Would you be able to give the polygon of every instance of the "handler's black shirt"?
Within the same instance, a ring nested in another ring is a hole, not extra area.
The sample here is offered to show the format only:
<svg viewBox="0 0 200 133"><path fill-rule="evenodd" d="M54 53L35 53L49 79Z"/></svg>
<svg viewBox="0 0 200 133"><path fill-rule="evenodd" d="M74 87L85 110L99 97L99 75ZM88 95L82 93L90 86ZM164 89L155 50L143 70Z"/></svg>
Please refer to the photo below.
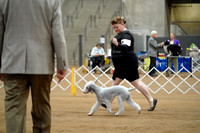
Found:
<svg viewBox="0 0 200 133"><path fill-rule="evenodd" d="M131 33L129 32L131 31L126 30L116 35L114 38L116 38L118 42L118 46L115 46L113 42L112 44L112 39L111 41L112 57L112 58L116 58L124 56L131 54L134 54L135 56L134 49L134 39ZM126 39L131 41L131 45L130 46L123 44L122 40L125 39Z"/></svg>

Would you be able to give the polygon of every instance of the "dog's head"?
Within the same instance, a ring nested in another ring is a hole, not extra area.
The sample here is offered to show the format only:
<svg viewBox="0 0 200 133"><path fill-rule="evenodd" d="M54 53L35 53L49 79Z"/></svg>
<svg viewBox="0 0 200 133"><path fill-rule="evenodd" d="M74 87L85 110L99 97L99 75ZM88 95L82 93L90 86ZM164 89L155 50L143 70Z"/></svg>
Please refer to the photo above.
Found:
<svg viewBox="0 0 200 133"><path fill-rule="evenodd" d="M170 45L170 41L169 40L165 40L164 43L165 47L166 46Z"/></svg>
<svg viewBox="0 0 200 133"><path fill-rule="evenodd" d="M84 87L83 92L84 93L86 94L90 92L93 93L93 89L95 85L94 81L90 81L86 83Z"/></svg>

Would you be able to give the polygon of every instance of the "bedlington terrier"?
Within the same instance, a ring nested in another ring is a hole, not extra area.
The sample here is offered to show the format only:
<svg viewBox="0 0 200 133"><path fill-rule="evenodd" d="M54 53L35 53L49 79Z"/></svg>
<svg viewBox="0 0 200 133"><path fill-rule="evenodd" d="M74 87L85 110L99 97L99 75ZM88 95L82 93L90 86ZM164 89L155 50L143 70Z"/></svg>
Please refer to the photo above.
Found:
<svg viewBox="0 0 200 133"><path fill-rule="evenodd" d="M125 101L132 107L136 109L139 114L140 114L141 110L141 107L136 103L132 100L131 96L129 91L133 89L127 89L126 87L122 86L119 85L106 88L102 88L96 85L93 81L89 81L85 86L83 92L84 93L86 94L90 92L92 93L93 91L96 95L96 102L93 106L88 114L90 116L92 116L97 110L102 103L105 103L107 107L108 112L112 114L114 114L114 113L111 109L111 101L116 97L114 96L118 96L118 99L119 109L117 113L115 113L116 116L122 114L124 111L124 101Z"/></svg>

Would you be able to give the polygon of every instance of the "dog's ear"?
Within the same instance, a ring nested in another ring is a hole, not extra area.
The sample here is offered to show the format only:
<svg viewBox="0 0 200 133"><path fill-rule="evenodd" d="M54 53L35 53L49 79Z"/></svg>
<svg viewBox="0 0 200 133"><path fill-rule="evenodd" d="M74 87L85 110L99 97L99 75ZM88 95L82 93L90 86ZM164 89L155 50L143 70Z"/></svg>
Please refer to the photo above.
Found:
<svg viewBox="0 0 200 133"><path fill-rule="evenodd" d="M91 89L90 93L93 94L94 93Z"/></svg>
<svg viewBox="0 0 200 133"><path fill-rule="evenodd" d="M88 87L85 88L89 91L87 92L90 92L90 88Z"/></svg>
<svg viewBox="0 0 200 133"><path fill-rule="evenodd" d="M88 88L87 86L88 92L93 93L94 93L89 86Z"/></svg>

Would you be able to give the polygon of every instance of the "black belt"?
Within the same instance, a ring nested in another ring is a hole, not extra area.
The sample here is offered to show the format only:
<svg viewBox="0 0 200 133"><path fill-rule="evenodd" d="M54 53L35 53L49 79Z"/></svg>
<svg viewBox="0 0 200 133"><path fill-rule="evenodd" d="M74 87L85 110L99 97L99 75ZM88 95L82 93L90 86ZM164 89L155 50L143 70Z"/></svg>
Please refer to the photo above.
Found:
<svg viewBox="0 0 200 133"><path fill-rule="evenodd" d="M113 53L123 53L120 51L113 51Z"/></svg>
<svg viewBox="0 0 200 133"><path fill-rule="evenodd" d="M122 53L124 54L135 53L132 51L128 51L124 52L120 51L112 51L113 54L118 54Z"/></svg>

